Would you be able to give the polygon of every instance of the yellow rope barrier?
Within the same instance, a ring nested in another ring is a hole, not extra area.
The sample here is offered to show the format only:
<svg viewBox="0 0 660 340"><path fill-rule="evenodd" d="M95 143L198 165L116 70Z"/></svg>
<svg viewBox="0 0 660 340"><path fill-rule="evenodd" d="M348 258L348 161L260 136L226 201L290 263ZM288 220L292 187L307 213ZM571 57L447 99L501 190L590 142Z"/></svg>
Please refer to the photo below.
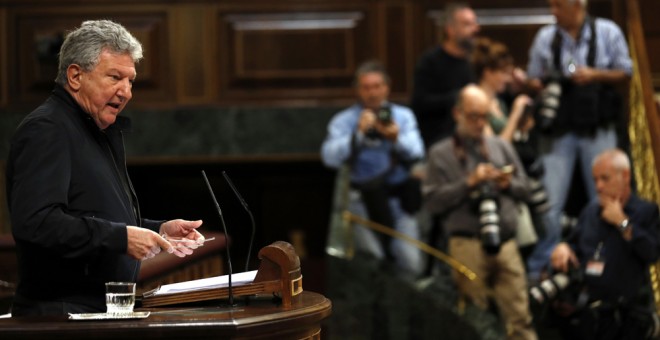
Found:
<svg viewBox="0 0 660 340"><path fill-rule="evenodd" d="M458 261L439 250L430 246L429 245L393 229L363 218L348 211L344 211L343 216L344 220L360 224L373 230L387 235L396 238L400 239L413 245L419 249L437 258L446 263L470 280L474 280L478 277L474 272Z"/></svg>

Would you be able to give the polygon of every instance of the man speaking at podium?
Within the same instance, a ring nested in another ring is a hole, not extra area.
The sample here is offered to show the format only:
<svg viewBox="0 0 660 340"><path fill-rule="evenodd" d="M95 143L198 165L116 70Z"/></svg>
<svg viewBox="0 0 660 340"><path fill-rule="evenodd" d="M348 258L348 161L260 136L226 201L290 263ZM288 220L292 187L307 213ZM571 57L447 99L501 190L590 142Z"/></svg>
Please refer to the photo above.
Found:
<svg viewBox="0 0 660 340"><path fill-rule="evenodd" d="M127 173L123 136L128 127L128 119L118 116L132 96L131 88L136 76L135 64L142 58L142 45L122 26L111 21L84 21L81 26L68 34L60 50L58 73L54 90L46 101L23 120L12 139L7 165L7 190L13 235L16 241L19 270L19 280L12 309L12 316L105 312L105 282L114 281L136 282L141 260L151 258L162 249L181 257L189 255L204 238L196 229L203 221L172 220L167 222L141 219L137 197ZM185 246L175 247L162 236L190 239Z"/></svg>

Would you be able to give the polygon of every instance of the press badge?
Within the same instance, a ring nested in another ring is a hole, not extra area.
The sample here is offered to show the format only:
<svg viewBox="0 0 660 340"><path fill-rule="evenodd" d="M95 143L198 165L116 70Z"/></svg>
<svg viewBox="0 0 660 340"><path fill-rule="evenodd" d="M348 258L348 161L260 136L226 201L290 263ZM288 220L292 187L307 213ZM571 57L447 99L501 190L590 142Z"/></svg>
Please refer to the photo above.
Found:
<svg viewBox="0 0 660 340"><path fill-rule="evenodd" d="M602 242L600 242L592 258L587 262L585 270L586 275L591 276L598 277L602 276L605 267L605 263L600 257L602 246Z"/></svg>

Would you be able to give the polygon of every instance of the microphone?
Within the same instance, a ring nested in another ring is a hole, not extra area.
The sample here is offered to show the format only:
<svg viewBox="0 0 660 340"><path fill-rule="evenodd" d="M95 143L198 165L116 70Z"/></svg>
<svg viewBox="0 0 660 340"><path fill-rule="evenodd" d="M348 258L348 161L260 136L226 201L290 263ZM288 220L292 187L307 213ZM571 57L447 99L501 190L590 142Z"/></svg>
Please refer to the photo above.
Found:
<svg viewBox="0 0 660 340"><path fill-rule="evenodd" d="M249 209L247 204L243 198L233 184L233 183L224 170L222 174L230 187L248 214L250 218L251 222L251 227L252 227L250 240L245 267L245 272L249 271L250 256L252 249L254 240L255 232L255 224L254 220L253 215Z"/></svg>
<svg viewBox="0 0 660 340"><path fill-rule="evenodd" d="M220 218L224 233L226 241L226 253L228 265L228 293L229 305L232 306L234 305L233 299L232 282L232 264L230 256L229 245L229 240L226 225L223 216L222 212L204 170L202 170L202 174L208 189L210 193L218 213Z"/></svg>

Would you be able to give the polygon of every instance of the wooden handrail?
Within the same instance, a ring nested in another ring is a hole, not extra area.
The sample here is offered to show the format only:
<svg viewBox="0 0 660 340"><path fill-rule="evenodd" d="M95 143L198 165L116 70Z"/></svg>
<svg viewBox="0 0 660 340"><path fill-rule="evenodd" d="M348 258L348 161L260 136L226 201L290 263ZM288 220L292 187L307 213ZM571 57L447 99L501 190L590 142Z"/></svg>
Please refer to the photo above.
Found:
<svg viewBox="0 0 660 340"><path fill-rule="evenodd" d="M638 194L642 197L660 204L660 192L658 180L658 173L660 173L660 120L658 116L658 107L654 98L654 91L650 75L651 71L646 48L638 0L626 0L626 18L630 51L635 66L630 88L630 108L629 131L631 150L634 166ZM660 313L660 261L650 267L650 277L655 301L656 311Z"/></svg>
<svg viewBox="0 0 660 340"><path fill-rule="evenodd" d="M641 196L659 203L658 190L658 179L657 175L660 171L660 121L654 97L654 91L651 78L651 70L646 47L639 8L639 0L627 0L626 2L628 37L631 54L633 56L635 68L630 92L630 119L631 151L635 165L636 172L637 183L641 185L639 192Z"/></svg>

